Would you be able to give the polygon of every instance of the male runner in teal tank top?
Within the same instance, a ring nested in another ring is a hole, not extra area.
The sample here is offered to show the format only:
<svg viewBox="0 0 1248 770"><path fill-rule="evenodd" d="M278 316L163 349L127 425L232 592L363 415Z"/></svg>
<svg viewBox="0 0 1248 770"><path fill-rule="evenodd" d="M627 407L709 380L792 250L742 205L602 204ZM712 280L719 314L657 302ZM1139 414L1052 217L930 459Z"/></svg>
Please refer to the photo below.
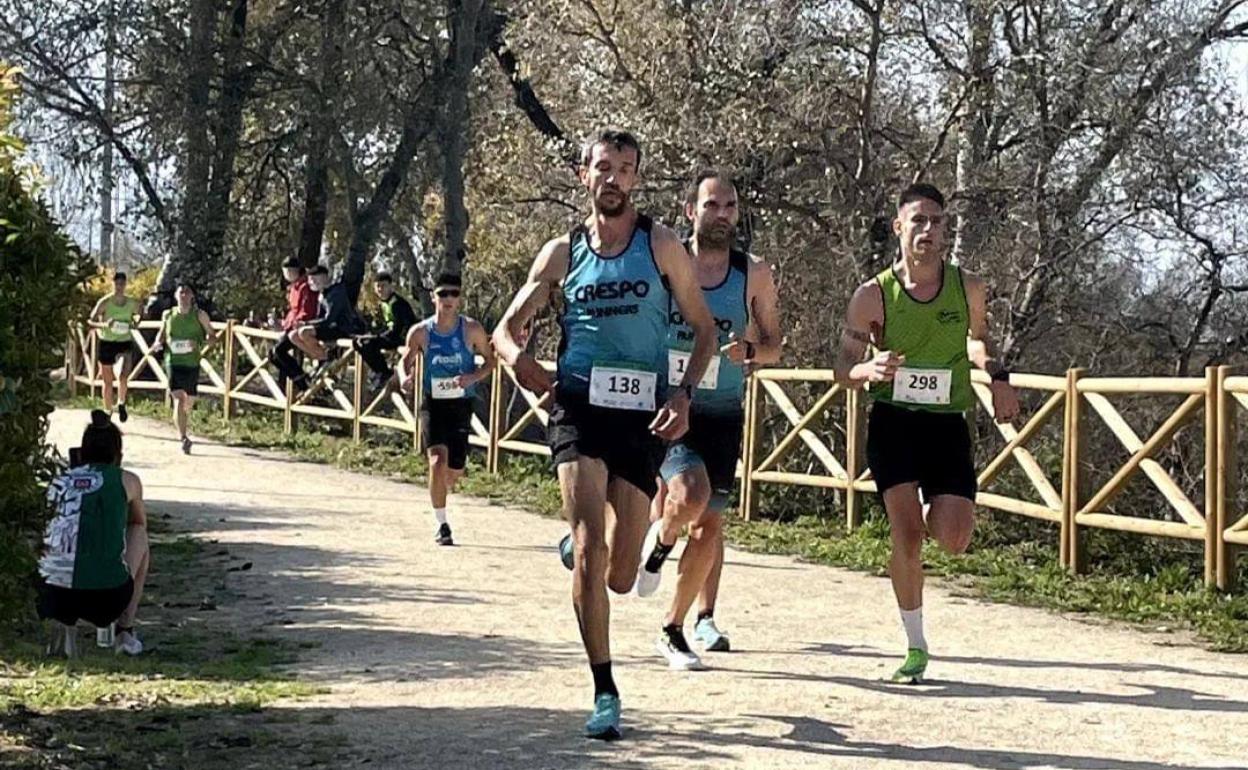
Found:
<svg viewBox="0 0 1248 770"><path fill-rule="evenodd" d="M714 624L713 613L723 555L722 514L732 492L742 441L746 366L773 364L780 360L781 337L776 288L770 268L762 260L733 248L739 214L737 190L729 177L720 171L706 170L697 174L686 193L685 214L694 228L690 246L695 272L715 321L720 349L694 393L689 432L669 446L660 470L662 483L655 501L654 522L645 542L645 560L637 582L637 593L644 597L657 591L663 561L683 529L689 527L689 541L680 560L675 594L655 646L674 670L701 669L702 662L685 641L682 624L696 598L703 597L694 634L710 650L727 651L728 639ZM669 376L680 376L692 335L679 313L674 313L669 333Z"/></svg>
<svg viewBox="0 0 1248 770"><path fill-rule="evenodd" d="M611 669L608 590L627 593L636 580L650 499L656 491L655 481L663 440L676 440L687 430L693 387L700 380L715 349L714 326L685 249L672 231L637 213L628 197L637 184L641 153L637 140L626 131L606 130L583 148L579 175L591 198L592 214L570 233L545 243L526 280L494 332L495 348L523 386L538 393L555 392L547 430L574 547L573 602L594 680L595 708L585 726L588 738L619 738L620 702ZM557 372L554 378L524 348L525 326L557 291L563 295L562 338ZM666 377L666 342L671 298L695 334L685 377L670 389Z"/></svg>
<svg viewBox="0 0 1248 770"><path fill-rule="evenodd" d="M906 683L921 682L929 658L922 622L922 544L927 533L951 554L965 551L972 535L977 484L966 412L974 401L969 375L972 364L990 373L993 410L998 422L1010 421L1018 414L1018 397L1009 382L1009 372L991 356L987 322L985 281L945 262L944 196L932 185L914 184L902 192L893 226L901 244L898 262L858 288L851 299L835 367L838 381L847 387L866 387L873 403L868 424L867 449L868 463L890 521L892 548L889 571L907 639L908 654L892 680ZM879 352L866 359L869 344Z"/></svg>
<svg viewBox="0 0 1248 770"><path fill-rule="evenodd" d="M429 466L429 492L437 527L435 543L450 547L454 542L447 515L447 499L465 470L477 383L487 379L494 370L495 358L487 333L481 323L460 313L462 288L460 276L443 272L434 287L435 315L411 327L407 334L405 351L399 368L400 388L409 394L414 386L415 365L418 355L424 358L420 423ZM477 366L475 355L482 355L483 363Z"/></svg>

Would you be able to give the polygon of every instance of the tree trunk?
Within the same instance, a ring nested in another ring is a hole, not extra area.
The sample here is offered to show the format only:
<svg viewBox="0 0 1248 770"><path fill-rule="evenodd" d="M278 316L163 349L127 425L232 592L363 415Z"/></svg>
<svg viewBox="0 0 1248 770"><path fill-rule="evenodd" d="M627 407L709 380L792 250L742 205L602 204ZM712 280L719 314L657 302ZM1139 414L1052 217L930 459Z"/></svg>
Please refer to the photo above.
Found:
<svg viewBox="0 0 1248 770"><path fill-rule="evenodd" d="M966 110L961 120L956 158L956 204L957 228L951 251L951 259L955 264L974 265L974 259L991 229L990 210L983 185L983 175L989 154L988 141L995 97L994 74L989 66L992 43L992 13L984 0L965 0L964 9L969 38L969 58L966 74L970 80Z"/></svg>
<svg viewBox="0 0 1248 770"><path fill-rule="evenodd" d="M469 90L476 57L478 21L484 0L448 0L447 8L452 30L448 60L447 93L439 134L443 165L442 181L444 204L444 245L441 270L457 274L462 272L465 242L468 225L468 213L465 205L464 162L469 132Z"/></svg>
<svg viewBox="0 0 1248 770"><path fill-rule="evenodd" d="M312 267L320 258L328 209L330 148L332 135L337 126L335 109L340 91L342 50L341 33L344 27L343 0L326 0L323 23L320 59L320 86L309 101L307 110L310 134L305 163L305 181L304 210L297 256L303 267Z"/></svg>

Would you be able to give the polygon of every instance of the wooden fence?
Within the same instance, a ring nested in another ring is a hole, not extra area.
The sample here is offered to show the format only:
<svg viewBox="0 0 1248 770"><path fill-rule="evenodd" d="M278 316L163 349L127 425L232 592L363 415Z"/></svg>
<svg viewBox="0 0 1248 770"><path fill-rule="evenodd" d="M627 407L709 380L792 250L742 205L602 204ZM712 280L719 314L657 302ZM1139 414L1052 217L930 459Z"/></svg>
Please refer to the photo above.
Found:
<svg viewBox="0 0 1248 770"><path fill-rule="evenodd" d="M1248 546L1248 509L1238 495L1237 425L1241 410L1248 410L1248 376L1232 376L1228 367L1213 367L1202 377L1091 377L1078 368L1063 375L1013 374L1010 381L1033 407L1018 427L992 422L1000 447L980 461L978 505L1056 524L1061 563L1075 572L1085 568L1082 532L1090 527L1203 542L1205 583L1233 589L1237 553ZM749 520L758 514L760 485L781 484L835 490L842 497L846 526L852 529L862 523L863 495L877 492L865 461L865 395L836 384L831 370L763 369L749 377L745 407L746 423L741 466L741 515ZM365 425L410 433L414 450L422 451L418 419L421 388L408 398L389 388L366 398L362 361L346 341L338 342L344 353L301 395L280 388L266 353L280 334L231 321L213 326L223 333L220 357L206 356L201 363L206 380L199 393L220 396L227 422L241 402L283 411L285 431L294 432L300 415L347 422L357 443ZM489 381L485 420L474 414L470 443L485 450L487 469L497 473L503 452L550 456L544 438L551 400L521 387L511 369L500 363ZM1196 502L1158 457L1184 428L1200 430L1203 492ZM96 394L96 336L75 325L67 336L66 369L71 392L82 384ZM160 324L146 321L131 333L141 357L130 374L130 389L166 390L168 381L148 342ZM1130 482L1146 481L1168 507L1162 511L1125 511L1114 505ZM1142 438L1115 402L1143 398L1167 416ZM1088 453L1092 438L1112 441L1127 458L1115 467L1090 467ZM981 409L991 416L992 404L987 375L974 371L972 384ZM1021 474L1023 493L992 492L995 482L1012 469ZM1035 446L1041 435L1049 435L1050 457L1037 458ZM784 470L799 454L806 458L802 470ZM806 406L800 407L796 390L806 391ZM1177 408L1160 403L1164 398L1179 399ZM991 442L980 436L981 449ZM1095 484L1094 475L1109 476Z"/></svg>

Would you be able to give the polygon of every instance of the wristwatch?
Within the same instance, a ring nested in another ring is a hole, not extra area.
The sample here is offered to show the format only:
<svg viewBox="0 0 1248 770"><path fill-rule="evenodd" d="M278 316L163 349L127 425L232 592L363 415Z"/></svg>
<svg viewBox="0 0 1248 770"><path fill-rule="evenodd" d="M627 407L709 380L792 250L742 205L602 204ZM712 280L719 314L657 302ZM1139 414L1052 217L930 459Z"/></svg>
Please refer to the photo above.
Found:
<svg viewBox="0 0 1248 770"><path fill-rule="evenodd" d="M1008 369L1002 368L991 374L990 378L992 382L1005 382L1008 384L1011 373Z"/></svg>
<svg viewBox="0 0 1248 770"><path fill-rule="evenodd" d="M755 356L755 344L749 341L745 342L746 347L745 360L748 361L752 361Z"/></svg>
<svg viewBox="0 0 1248 770"><path fill-rule="evenodd" d="M678 386L678 390L684 391L687 398L692 402L693 392L693 385L689 383L685 383Z"/></svg>

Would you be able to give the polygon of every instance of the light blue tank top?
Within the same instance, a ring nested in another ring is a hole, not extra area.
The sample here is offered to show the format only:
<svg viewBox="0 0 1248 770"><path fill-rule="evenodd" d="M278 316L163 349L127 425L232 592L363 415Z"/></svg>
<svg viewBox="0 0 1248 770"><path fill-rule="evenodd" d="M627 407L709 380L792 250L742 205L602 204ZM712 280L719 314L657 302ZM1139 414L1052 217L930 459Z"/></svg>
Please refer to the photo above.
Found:
<svg viewBox="0 0 1248 770"><path fill-rule="evenodd" d="M424 354L424 395L431 396L433 379L452 378L462 374L472 374L476 369L475 356L467 340L465 317L461 315L455 328L448 334L440 334L437 329L436 316L428 318L420 323L427 329L428 342ZM475 397L476 384L464 388L464 398Z"/></svg>
<svg viewBox="0 0 1248 770"><path fill-rule="evenodd" d="M730 251L727 274L717 286L703 288L703 294L716 325L718 338L717 348L727 344L734 332L738 338L744 337L749 322L748 291L749 256L735 249ZM731 362L725 354L717 353L718 369L714 371L714 358L703 383L711 376L715 381L715 388L698 387L695 391L692 406L693 411L712 414L730 414L742 412L745 383L744 367ZM679 311L672 307L668 345L673 351L691 352L694 345L694 333ZM679 372L669 372L669 377L674 377Z"/></svg>
<svg viewBox="0 0 1248 770"><path fill-rule="evenodd" d="M562 286L564 305L561 321L562 337L559 347L557 381L561 391L582 395L588 393L590 376L595 364L624 364L657 374L656 397L662 398L666 383L668 314L671 306L667 284L656 263L651 246L651 219L640 215L629 243L624 251L613 257L601 256L590 247L586 227L579 226L571 232L569 267Z"/></svg>

